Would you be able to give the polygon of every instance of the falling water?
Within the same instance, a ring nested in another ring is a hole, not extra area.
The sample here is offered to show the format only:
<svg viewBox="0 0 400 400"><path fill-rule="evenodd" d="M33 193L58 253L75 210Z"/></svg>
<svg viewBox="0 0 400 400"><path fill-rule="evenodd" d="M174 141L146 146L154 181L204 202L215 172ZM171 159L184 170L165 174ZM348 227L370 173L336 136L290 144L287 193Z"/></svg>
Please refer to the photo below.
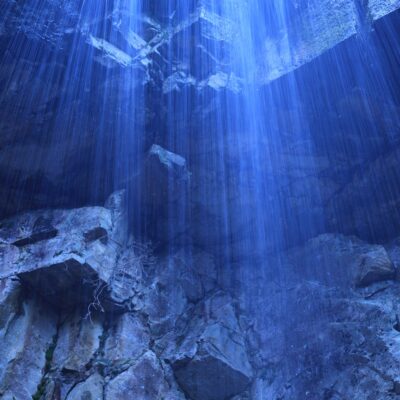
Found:
<svg viewBox="0 0 400 400"><path fill-rule="evenodd" d="M125 189L130 233L142 241L151 241L157 254L173 254L182 247L188 260L199 247L216 257L220 282L236 294L247 313L255 312L255 324L261 324L260 353L272 342L288 356L280 361L279 368L290 371L300 362L291 351L298 344L289 319L302 318L303 305L294 289L299 281L346 282L349 273L342 269L333 274L324 268L324 261L288 260L281 254L323 233L354 235L371 242L384 244L399 233L399 171L392 165L383 175L375 171L346 198L346 185L373 165L380 165L379 156L390 153L399 143L400 115L400 95L399 12L381 16L378 2L313 0L160 0L71 0L57 1L30 0L18 2L5 0L0 6L1 79L0 84L0 125L8 151L1 154L3 216L32 208L71 207L102 203L112 191ZM149 167L149 151L170 151L186 167L168 171L166 189L159 195L158 168ZM307 321L309 329L317 333L325 311L316 298L311 298L313 317ZM256 400L270 398L257 387L252 393ZM7 28L14 34L2 38L1 34Z"/></svg>

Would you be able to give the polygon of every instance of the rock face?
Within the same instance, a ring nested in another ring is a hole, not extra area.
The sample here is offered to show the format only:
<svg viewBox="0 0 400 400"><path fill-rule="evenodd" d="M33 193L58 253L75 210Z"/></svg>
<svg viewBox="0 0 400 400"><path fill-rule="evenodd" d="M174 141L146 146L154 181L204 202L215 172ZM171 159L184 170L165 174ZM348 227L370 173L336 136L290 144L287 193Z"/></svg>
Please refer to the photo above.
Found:
<svg viewBox="0 0 400 400"><path fill-rule="evenodd" d="M172 238L184 234L188 229L188 209L187 204L190 188L190 180L191 174L188 168L186 159L180 155L169 151L158 144L153 144L147 154L142 173L139 179L139 186L142 188L141 193L141 216L147 225L141 231L148 231L154 242L160 245L170 242ZM169 222L174 219L174 225L172 228Z"/></svg>
<svg viewBox="0 0 400 400"><path fill-rule="evenodd" d="M191 322L182 343L173 357L173 369L178 382L185 392L194 400L213 400L229 398L244 391L250 383L252 375L252 369L247 356L245 341L238 323L232 303L232 299L219 293L208 299L195 310L195 317Z"/></svg>
<svg viewBox="0 0 400 400"><path fill-rule="evenodd" d="M346 287L351 286L364 287L377 282L395 279L395 269L394 264L384 246L378 245L370 245L354 237L346 237L341 235L325 234L317 237L309 241L303 246L299 248L295 248L286 253L285 258L280 261L282 265L300 276L302 273L311 274L328 285L332 283L336 285Z"/></svg>
<svg viewBox="0 0 400 400"><path fill-rule="evenodd" d="M0 392L1 397L8 400L17 399L31 399L41 381L43 373L46 369L48 349L52 346L54 336L56 332L56 314L39 300L20 296L20 285L16 282L9 279L1 280L1 306L2 310L0 332L2 345L0 351L1 355Z"/></svg>
<svg viewBox="0 0 400 400"><path fill-rule="evenodd" d="M96 399L235 400L349 398L391 399L398 393L400 366L398 353L400 308L396 304L400 289L396 279L400 253L399 240L385 246L368 244L354 237L330 234L321 235L302 245L267 258L257 273L246 274L243 268L227 269L208 254L187 246L167 255L152 255L149 247L127 238L124 226L123 193L116 193L106 202L107 207L31 212L1 222L1 236L4 248L0 284L0 396L5 399ZM53 261L57 257L71 258L79 248L79 277L71 287L61 286L71 276L69 264ZM90 285L76 286L94 276L103 283L100 294ZM64 291L83 294L75 301L60 304ZM112 239L119 236L117 247Z"/></svg>
<svg viewBox="0 0 400 400"><path fill-rule="evenodd" d="M34 399L99 399L185 399L185 391L194 399L226 397L243 391L249 385L252 371L247 355L245 339L237 321L232 298L217 289L217 276L213 258L203 252L181 251L172 256L156 260L145 246L128 239L125 228L126 220L123 204L124 193L119 192L111 196L104 207L90 207L68 210L50 210L27 213L2 222L1 236L3 244L1 276L1 322L2 374L0 378L0 394L2 398ZM213 377L221 372L222 380L197 392L191 385L192 378ZM209 309L209 316L202 315L204 308ZM190 363L183 366L182 357ZM194 347L185 353L184 347ZM182 337L186 337L184 344L180 344ZM195 345L199 341L204 341L204 345Z"/></svg>
<svg viewBox="0 0 400 400"><path fill-rule="evenodd" d="M117 242L122 229L120 217L110 209L99 207L90 207L74 210L64 210L40 211L24 214L14 219L4 221L0 229L2 266L0 278L15 276L38 293L48 301L61 308L70 308L82 303L88 302L87 295L96 291L103 296L104 286L110 281L119 250L124 244Z"/></svg>
<svg viewBox="0 0 400 400"><path fill-rule="evenodd" d="M397 303L392 301L399 291L398 282L393 281L393 261L384 247L369 245L356 239L331 234L318 237L299 247L283 253L277 257L268 259L268 264L276 266L276 270L262 277L257 275L247 289L241 286L243 304L259 286L259 296L253 296L254 303L249 306L252 311L248 314L254 318L250 338L250 356L260 377L254 379L249 395L251 399L280 398L284 399L355 398L368 398L389 399L397 397L395 390L399 365L397 351L398 331L394 327L398 310ZM364 288L358 287L360 273L369 262L373 271L382 267L383 271L378 281L363 282ZM386 267L390 269L390 275L386 276ZM365 257L369 261L363 264ZM287 370L282 375L282 368Z"/></svg>
<svg viewBox="0 0 400 400"><path fill-rule="evenodd" d="M161 364L153 352L148 352L138 359L136 363L128 369L117 376L108 383L105 394L107 399L127 399L136 398L145 400L149 400L157 398L167 398L169 390Z"/></svg>
<svg viewBox="0 0 400 400"><path fill-rule="evenodd" d="M79 400L86 399L91 400L100 399L104 398L104 393L103 384L104 386L103 378L98 374L94 374L86 380L82 382L77 384L68 395L68 399L75 400Z"/></svg>

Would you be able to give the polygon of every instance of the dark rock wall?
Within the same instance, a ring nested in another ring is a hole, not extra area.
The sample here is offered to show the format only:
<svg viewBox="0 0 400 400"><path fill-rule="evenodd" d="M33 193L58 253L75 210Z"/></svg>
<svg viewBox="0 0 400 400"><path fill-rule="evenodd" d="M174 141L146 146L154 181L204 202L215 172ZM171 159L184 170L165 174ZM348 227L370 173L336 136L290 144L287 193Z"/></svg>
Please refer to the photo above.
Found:
<svg viewBox="0 0 400 400"><path fill-rule="evenodd" d="M215 206L216 198L228 198L234 215L237 204L234 182L244 160L266 147L261 174L269 186L275 186L272 200L265 195L265 201L272 213L279 207L286 229L281 234L290 245L328 230L356 234L367 240L386 241L396 236L398 221L397 164L399 89L397 40L399 13L393 12L380 21L379 17L396 8L396 2L370 2L368 6L374 16L373 30L353 37L325 52L340 41L332 42L316 60L262 88L262 99L268 104L261 119L266 131L255 143L243 143L247 136L246 130L221 134L216 128L219 116L242 95L240 80L234 81L232 72L217 61L226 55L228 61L234 45L229 41L232 24L211 11L207 3L189 2L177 10L173 3L152 4L144 2L142 11L148 18L139 23L128 16L133 11L111 3L95 8L83 7L79 1L55 3L50 1L35 11L35 2L5 4L0 42L3 53L0 76L1 93L0 204L1 215L7 216L29 209L78 206L103 203L109 194L116 189L127 188L136 204L132 209L141 211L149 199L140 199L141 186L135 177L139 174L151 146L155 143L184 157L193 178L185 206L192 226L199 226L192 234L196 243L208 246L217 243L223 229L224 211ZM133 211L137 232L144 232L156 242L165 237L165 220L171 217L166 209L159 209L154 205L145 213ZM329 27L324 18L329 8L288 2L286 20L313 10L308 23L318 19L324 28ZM195 51L189 53L179 47L184 38L196 37ZM292 36L306 36L309 28L293 23L297 30ZM214 42L219 54L196 53L198 49L211 48ZM190 229L177 221L177 237ZM137 57L138 67L126 66L127 58ZM71 84L72 78L84 82L84 86ZM78 65L85 65L89 75L84 75ZM178 68L187 64L191 74ZM181 105L187 100L189 115ZM209 67L196 67L196 60ZM265 32L258 32L260 42ZM263 10L272 15L276 10ZM119 49L111 42L122 44ZM229 180L234 183L225 189Z"/></svg>
<svg viewBox="0 0 400 400"><path fill-rule="evenodd" d="M192 78L164 63L171 52L182 56L177 65L184 63L188 55L176 45L186 37L200 35L199 44L203 46L221 42L229 28L214 15L196 13L197 6L188 4L175 19L160 18L159 26L152 18L136 28L144 40L152 43L151 54L141 53L143 63L138 69L124 66L124 56L102 42L90 42L88 34L100 41L102 32L112 31L108 38L123 43L131 57L139 39L127 33L126 21L112 8L84 9L80 18L80 3L67 2L61 6L52 3L37 12L41 16L33 30L30 23L36 10L28 6L9 5L3 21L6 26L0 38L3 54L0 73L1 95L1 146L0 150L1 214L7 216L24 210L53 207L73 207L102 203L113 190L127 187L134 205L130 210L137 231L157 242L165 242L168 219L175 218L176 232L170 232L167 241L197 227L191 234L195 242L203 246L226 246L226 240L220 240L226 212L237 216L238 196L235 180L246 159L266 148L261 174L267 186L274 186L274 196L265 198L271 221L277 208L286 227L280 235L290 245L327 231L355 234L372 241L387 241L397 235L399 201L397 163L399 93L398 59L397 42L399 13L393 13L376 22L367 39L352 37L310 63L260 89L262 100L274 107L266 107L261 118L266 130L256 143L243 143L248 135L245 127L224 134L217 130L219 117L241 94L241 88L232 82L229 71L215 74L200 88L190 83ZM146 185L153 179L147 175L145 184L137 180L151 146L155 143L184 157L193 179L189 189L180 189L181 197L188 196L185 205L176 204L172 189L169 211L142 197L141 192L152 191ZM172 216L170 209L186 208L185 223ZM171 106L181 104L185 98L191 112L177 106L171 119ZM232 213L218 207L225 197L232 206ZM86 85L70 85L71 76L79 76ZM89 78L80 72L78 63L84 63L90 71ZM192 54L191 67L195 75L194 61L210 55ZM161 34L171 24L175 27L171 38ZM219 68L215 61L209 60L210 74ZM156 10L149 4L144 9L154 18ZM43 25L48 12L51 16L52 26ZM232 229L232 235L241 230L240 220ZM153 203L147 212L142 212L144 204ZM178 24L188 16L191 25ZM165 14L176 9L170 5L165 10ZM148 67L144 58L154 57ZM104 19L96 18L109 12L110 16ZM108 60L114 64L106 65L98 60ZM177 74L173 79L168 75L170 70ZM252 193L252 185L242 189ZM131 96L138 96L133 104Z"/></svg>

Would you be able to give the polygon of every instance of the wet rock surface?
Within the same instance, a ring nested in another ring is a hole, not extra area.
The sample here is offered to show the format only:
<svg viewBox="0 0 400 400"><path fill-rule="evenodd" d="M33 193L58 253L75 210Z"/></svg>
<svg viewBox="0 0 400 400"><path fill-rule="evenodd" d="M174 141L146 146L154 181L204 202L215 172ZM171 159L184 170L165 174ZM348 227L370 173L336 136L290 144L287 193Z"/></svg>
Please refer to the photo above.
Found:
<svg viewBox="0 0 400 400"><path fill-rule="evenodd" d="M112 215L102 227L111 238L113 230L124 232L113 218L123 214L120 196L114 195L106 204L111 208L91 207L84 209L86 219L74 220L74 230L80 233L81 241L74 243L84 249L87 259L99 254L118 254L97 266L102 270L82 269L79 280L90 278L93 271L110 278L105 284L109 297L102 297L88 287L82 288L91 302L71 302L68 308L60 307L48 293L49 279L45 275L39 286L24 278L18 256L2 264L0 286L0 327L1 355L0 396L5 399L114 399L119 398L188 400L335 399L354 398L395 399L398 393L400 367L400 310L397 303L400 287L396 279L400 250L397 240L384 246L368 244L354 237L331 234L321 235L301 245L265 259L268 268L258 268L259 274L242 275L245 267L227 271L208 254L193 248L181 248L167 255L152 255L148 246L141 245L126 237L121 246L115 248L110 240L102 242L102 235L89 235L100 244L86 249L83 244L88 230L97 229L103 217ZM62 239L65 221L84 211L79 210L43 211L46 215L58 215L52 225L58 233L24 246L42 246L52 250L56 239L58 251L66 253L71 245L67 238ZM21 221L34 221L38 214L34 212L3 221L2 242L13 243L22 236L14 230ZM35 252L35 262L26 262L29 273L42 269L50 254L44 253L40 259ZM65 270L53 267L53 279L65 279ZM105 305L113 300L125 304L117 311ZM33 237L29 224L22 237ZM77 290L69 289L72 297L80 297ZM92 227L90 220L98 221Z"/></svg>

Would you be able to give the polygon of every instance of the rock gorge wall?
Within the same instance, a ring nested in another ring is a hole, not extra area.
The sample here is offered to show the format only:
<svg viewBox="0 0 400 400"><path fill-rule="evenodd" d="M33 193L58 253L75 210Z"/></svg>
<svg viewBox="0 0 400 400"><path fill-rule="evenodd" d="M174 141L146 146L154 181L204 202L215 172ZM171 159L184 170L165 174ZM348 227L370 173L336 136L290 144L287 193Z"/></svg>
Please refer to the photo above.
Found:
<svg viewBox="0 0 400 400"><path fill-rule="evenodd" d="M398 240L385 246L368 244L358 239L330 234L318 236L303 245L265 260L270 265L279 264L282 277L272 273L268 280L255 274L242 281L238 270L227 270L210 255L197 248L178 248L172 253L154 256L149 246L137 243L127 235L123 191L112 195L104 207L29 212L0 222L1 287L0 310L1 364L0 393L1 399L74 399L78 400L99 399L193 400L334 399L355 398L394 399L399 395L399 345L398 269L400 261L400 246Z"/></svg>

